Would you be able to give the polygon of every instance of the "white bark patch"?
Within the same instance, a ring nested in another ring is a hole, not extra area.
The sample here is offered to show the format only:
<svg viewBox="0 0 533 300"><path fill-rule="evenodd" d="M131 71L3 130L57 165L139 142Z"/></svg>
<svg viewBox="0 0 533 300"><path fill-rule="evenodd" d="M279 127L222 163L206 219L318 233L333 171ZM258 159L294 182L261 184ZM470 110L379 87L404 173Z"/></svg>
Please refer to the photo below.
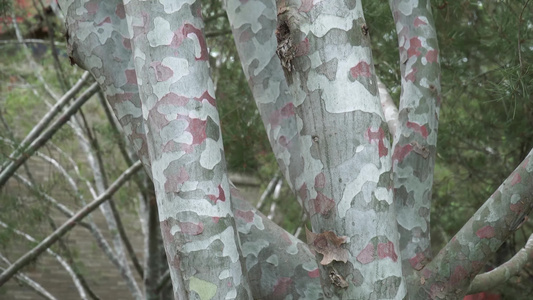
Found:
<svg viewBox="0 0 533 300"><path fill-rule="evenodd" d="M252 31L256 34L261 28L261 24L258 22L249 23L249 20L256 20L262 15L263 11L266 7L264 4L258 1L249 1L243 4L239 1L227 1L226 4L227 6L226 11L230 20L233 20L232 28L238 28L245 24L250 24L252 27ZM239 10L239 14L247 17L244 18L239 18L236 13L237 7Z"/></svg>
<svg viewBox="0 0 533 300"><path fill-rule="evenodd" d="M187 35L188 40L189 39L190 39L194 41L194 52L195 52L194 56L197 57L201 57L202 55L202 48L197 34L192 32Z"/></svg>
<svg viewBox="0 0 533 300"><path fill-rule="evenodd" d="M278 266L279 262L279 259L277 255L274 254L272 255L266 259L266 263L267 262L275 266Z"/></svg>
<svg viewBox="0 0 533 300"><path fill-rule="evenodd" d="M156 17L153 22L155 27L147 33L147 38L151 47L155 47L165 45L170 45L173 39L174 34L170 28L170 23L166 20L160 17Z"/></svg>
<svg viewBox="0 0 533 300"><path fill-rule="evenodd" d="M161 66L167 67L171 69L173 73L172 77L165 81L160 81L153 85L153 93L160 99L169 93L171 84L172 84L178 81L189 74L189 64L186 59L175 57L165 57L161 62Z"/></svg>
<svg viewBox="0 0 533 300"><path fill-rule="evenodd" d="M358 175L354 180L347 184L343 192L342 198L338 204L337 207L338 214L340 218L344 218L347 212L350 208L351 203L353 199L356 195L362 191L363 185L367 182L373 182L377 183L382 172L373 164L367 164L363 166Z"/></svg>
<svg viewBox="0 0 533 300"><path fill-rule="evenodd" d="M269 80L267 89L262 84L258 84L253 86L253 94L256 95L256 101L260 103L270 103L274 101L279 97L280 89L280 83L279 81Z"/></svg>
<svg viewBox="0 0 533 300"><path fill-rule="evenodd" d="M141 116L141 110L137 107L130 101L124 101L122 102L118 102L116 103L116 107L117 119L121 120L120 119L127 115L131 115L133 118L137 118Z"/></svg>
<svg viewBox="0 0 533 300"><path fill-rule="evenodd" d="M235 299L237 297L237 293L236 289L233 288L233 289L228 292L225 298L225 300Z"/></svg>
<svg viewBox="0 0 533 300"><path fill-rule="evenodd" d="M98 57L93 55L89 57L88 57L87 61L87 65L91 66L91 68L102 68L102 60ZM104 78L105 81L105 76L99 76L99 78Z"/></svg>
<svg viewBox="0 0 533 300"><path fill-rule="evenodd" d="M363 84L358 81L350 82L348 79L351 69L359 63L364 61L357 59L360 57L369 57L370 48L357 46L343 49L339 49L339 47L335 47L328 51L332 57L340 51L342 55L348 52L353 53L345 59L339 61L336 73L336 81L330 81L324 74L320 74L315 71L310 72L307 82L308 89L312 91L318 89L323 90L323 94L326 110L331 113L340 113L351 112L357 110L381 115L381 105L378 95L372 95ZM367 64L372 65L370 60Z"/></svg>
<svg viewBox="0 0 533 300"><path fill-rule="evenodd" d="M185 120L174 120L161 129L159 134L163 141L163 143L168 143L171 139L179 143L185 143L189 144L192 143L192 135L184 130L188 127L188 122Z"/></svg>
<svg viewBox="0 0 533 300"><path fill-rule="evenodd" d="M228 257L231 261L233 263L237 262L239 258L233 229L232 227L227 227L221 234L209 237L208 239L186 243L181 249L184 253L188 253L196 251L202 251L206 249L216 240L220 240L224 245L222 253L222 257Z"/></svg>
<svg viewBox="0 0 533 300"><path fill-rule="evenodd" d="M337 28L346 31L350 30L353 26L353 20L361 18L363 16L358 12L362 12L362 9L356 9L349 11L344 15L334 16L336 15L321 14L311 23L306 23L301 26L301 31L305 33L311 32L318 37L322 37L333 28ZM361 6L361 1L357 1L357 6ZM325 23L328 26L324 26Z"/></svg>
<svg viewBox="0 0 533 300"><path fill-rule="evenodd" d="M403 14L407 16L411 15L413 11L413 8L418 7L419 5L417 0L413 1L401 2L398 4L398 10Z"/></svg>
<svg viewBox="0 0 533 300"><path fill-rule="evenodd" d="M205 168L210 170L214 168L221 160L221 149L218 142L213 141L213 140L208 138L205 140L206 148L202 153L200 157L200 165Z"/></svg>
<svg viewBox="0 0 533 300"><path fill-rule="evenodd" d="M160 159L152 159L152 173L154 181L157 181L161 186L161 190L164 191L164 184L166 181L166 177L164 172L171 162L180 158L185 154L181 151L175 151L171 153L162 153Z"/></svg>
<svg viewBox="0 0 533 300"><path fill-rule="evenodd" d="M258 256L260 251L269 246L269 242L261 239L253 242L247 242L242 245L242 253L244 257L246 257L251 254L252 255L256 257Z"/></svg>
<svg viewBox="0 0 533 300"><path fill-rule="evenodd" d="M165 13L170 14L175 12L181 9L181 8L184 4L188 4L190 5L194 3L196 1L192 0L184 0L180 1L172 0L159 0L160 4L162 4L164 8Z"/></svg>

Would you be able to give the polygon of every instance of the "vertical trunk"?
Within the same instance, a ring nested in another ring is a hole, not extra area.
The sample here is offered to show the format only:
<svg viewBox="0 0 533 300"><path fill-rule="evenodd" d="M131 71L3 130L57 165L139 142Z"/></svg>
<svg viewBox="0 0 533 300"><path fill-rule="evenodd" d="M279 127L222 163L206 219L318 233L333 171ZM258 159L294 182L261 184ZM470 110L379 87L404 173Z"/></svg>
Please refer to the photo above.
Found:
<svg viewBox="0 0 533 300"><path fill-rule="evenodd" d="M313 4L280 1L278 6L277 51L293 96L300 142L300 153L304 163L294 187L310 217L314 232L308 234L308 243L317 253L325 297L331 298L356 299L387 298L402 299L406 294L401 271L394 207L392 201L391 161L390 144L387 127L381 109L371 54L370 43L360 1L330 1Z"/></svg>

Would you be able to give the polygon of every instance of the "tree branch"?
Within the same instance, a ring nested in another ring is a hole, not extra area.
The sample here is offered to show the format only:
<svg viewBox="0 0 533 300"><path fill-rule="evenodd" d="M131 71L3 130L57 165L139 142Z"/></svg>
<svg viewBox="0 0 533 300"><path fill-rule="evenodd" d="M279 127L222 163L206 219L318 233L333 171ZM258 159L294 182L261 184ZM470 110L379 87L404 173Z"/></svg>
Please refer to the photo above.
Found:
<svg viewBox="0 0 533 300"><path fill-rule="evenodd" d="M456 299L461 298L466 292L470 284L475 276L503 243L526 219L533 208L533 149L521 163L492 195L429 264L420 273L421 279L414 278L413 281L422 282L418 289L418 296L430 294L435 297L446 297Z"/></svg>
<svg viewBox="0 0 533 300"><path fill-rule="evenodd" d="M68 109L46 130L25 149L10 163L6 167L0 174L0 188L2 188L8 180L14 173L34 152L45 144L81 107L86 101L90 99L92 95L96 93L99 88L97 83L93 83L80 97L76 99Z"/></svg>
<svg viewBox="0 0 533 300"><path fill-rule="evenodd" d="M0 287L6 282L17 272L47 249L65 234L73 228L76 224L113 195L124 183L128 181L131 176L141 169L141 162L136 162L133 166L124 171L107 190L96 199L83 208L35 247L20 258L3 272L0 276Z"/></svg>
<svg viewBox="0 0 533 300"><path fill-rule="evenodd" d="M533 234L531 234L525 246L508 261L496 268L488 272L477 275L471 283L467 294L473 294L485 291L489 288L493 288L506 282L512 277L517 275L533 257Z"/></svg>

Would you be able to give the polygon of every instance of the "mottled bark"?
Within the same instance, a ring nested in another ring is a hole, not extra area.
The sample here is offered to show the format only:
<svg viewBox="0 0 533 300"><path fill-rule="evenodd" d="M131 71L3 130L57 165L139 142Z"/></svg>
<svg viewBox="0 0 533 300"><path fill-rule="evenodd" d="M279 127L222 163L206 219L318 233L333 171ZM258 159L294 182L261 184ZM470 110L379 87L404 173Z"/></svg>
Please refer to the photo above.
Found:
<svg viewBox="0 0 533 300"><path fill-rule="evenodd" d="M325 249L319 249L316 240L312 247L321 254L316 257L322 264L320 270L325 296L346 299L390 298L401 299L406 293L402 278L393 200L391 176L390 142L380 103L370 48L370 41L360 1L332 1L315 3L294 1L281 1L278 6L277 51L293 96L294 108L300 141L300 155L305 163L296 181L295 187L309 215L315 233L327 233L328 238L324 237L329 246Z"/></svg>
<svg viewBox="0 0 533 300"><path fill-rule="evenodd" d="M438 124L438 115L440 104L440 76L439 53L434 23L432 18L430 1L400 0L391 0L390 4L396 26L398 36L402 92L400 98L398 128L395 135L393 148L394 200L396 207L403 270L404 276L408 276L421 269L432 256L430 245L430 216L434 166L435 162Z"/></svg>
<svg viewBox="0 0 533 300"><path fill-rule="evenodd" d="M531 151L523 161L451 240L427 266L421 271L416 295L420 299L424 298L457 299L465 295L472 280L507 238L526 221L528 216L533 208L533 199L532 195L533 187L533 151Z"/></svg>
<svg viewBox="0 0 533 300"><path fill-rule="evenodd" d="M390 1L398 32L401 59L402 91L398 117L384 117L373 67L368 34L360 1L280 1L277 9L274 0L226 1L227 11L243 67L281 170L312 221L311 245L315 258L308 247L261 215L240 197L227 180L218 116L207 64L207 56L198 1L125 2L115 1L66 2L62 7L66 13L72 59L95 76L149 175L154 181L162 229L176 297L180 299L191 297L281 299L288 297L295 299L402 299L453 298L462 295L488 255L531 209L527 193L531 189L529 160L497 193L434 260L424 268L431 254L429 246L429 215L440 98L438 47L428 1ZM392 149L388 126L396 128Z"/></svg>

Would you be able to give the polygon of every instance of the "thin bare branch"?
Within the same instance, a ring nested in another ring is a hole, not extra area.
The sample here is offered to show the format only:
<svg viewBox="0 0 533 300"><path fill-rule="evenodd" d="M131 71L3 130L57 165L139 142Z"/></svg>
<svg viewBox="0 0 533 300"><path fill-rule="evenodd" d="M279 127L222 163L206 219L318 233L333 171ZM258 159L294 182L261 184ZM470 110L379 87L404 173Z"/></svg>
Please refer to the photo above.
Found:
<svg viewBox="0 0 533 300"><path fill-rule="evenodd" d="M46 252L53 256L63 267L70 275L79 294L81 299L87 300L87 296L83 287L78 277L68 262L61 256L55 252L48 248L47 247ZM17 234L23 237L29 241L36 243L38 241L28 234L19 230L7 227L9 226L1 221L0 222L0 226L11 230ZM14 265L12 264L3 272L7 272Z"/></svg>
<svg viewBox="0 0 533 300"><path fill-rule="evenodd" d="M4 186L7 181L14 173L33 153L47 142L70 118L74 114L78 111L80 107L96 93L99 88L97 84L93 83L80 97L76 99L68 109L46 130L37 138L12 161L7 166L0 174L0 188Z"/></svg>
<svg viewBox="0 0 533 300"><path fill-rule="evenodd" d="M104 202L108 200L124 183L128 181L131 176L136 172L141 169L142 165L140 162L136 162L133 166L124 171L106 191L93 201L76 213L73 217L68 220L55 231L35 247L20 258L3 272L0 276L0 286L1 286L10 279L13 275L57 241L60 238L69 231L81 220Z"/></svg>

